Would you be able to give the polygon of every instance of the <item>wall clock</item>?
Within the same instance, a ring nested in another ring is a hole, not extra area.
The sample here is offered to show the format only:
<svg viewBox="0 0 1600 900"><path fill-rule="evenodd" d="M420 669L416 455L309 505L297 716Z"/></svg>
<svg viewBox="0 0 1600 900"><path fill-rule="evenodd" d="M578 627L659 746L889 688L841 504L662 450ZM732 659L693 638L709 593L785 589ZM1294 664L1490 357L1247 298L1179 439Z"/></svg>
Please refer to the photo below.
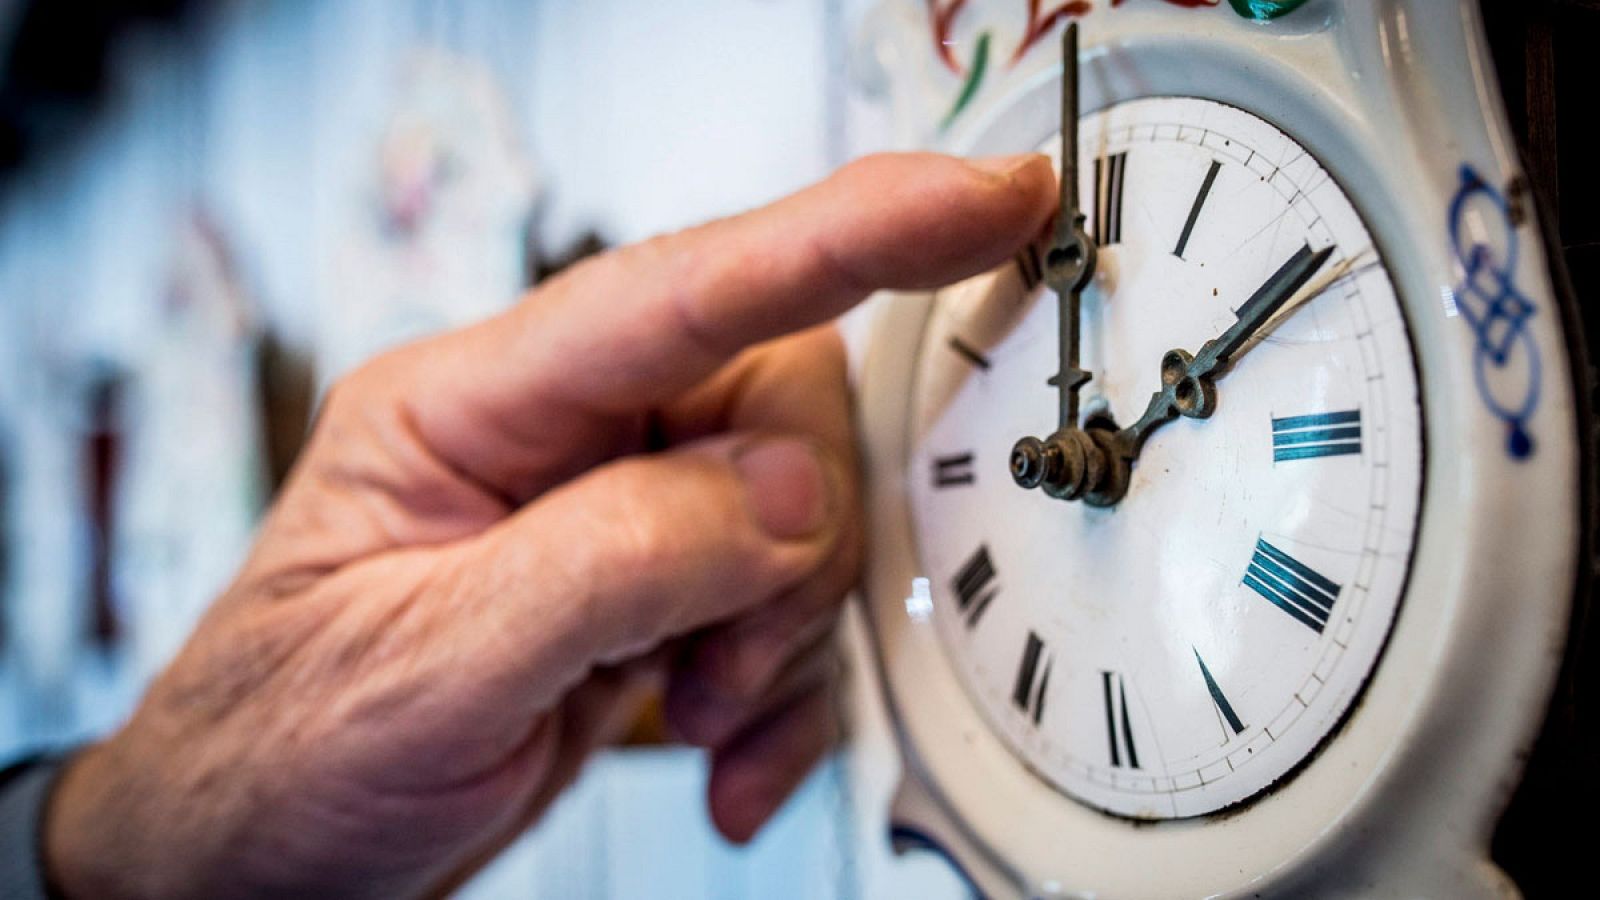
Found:
<svg viewBox="0 0 1600 900"><path fill-rule="evenodd" d="M1063 172L1062 212L1052 230L1007 266L929 294L880 297L860 376L873 534L867 585L868 622L905 769L891 817L898 842L941 849L985 895L1099 897L1280 893L1496 897L1515 888L1488 860L1488 840L1539 727L1563 648L1577 580L1583 512L1576 325L1558 297L1492 76L1475 4L1430 0L1258 0L1029 4L995 2L887 6L879 45L906 135L959 154L1050 152Z"/></svg>

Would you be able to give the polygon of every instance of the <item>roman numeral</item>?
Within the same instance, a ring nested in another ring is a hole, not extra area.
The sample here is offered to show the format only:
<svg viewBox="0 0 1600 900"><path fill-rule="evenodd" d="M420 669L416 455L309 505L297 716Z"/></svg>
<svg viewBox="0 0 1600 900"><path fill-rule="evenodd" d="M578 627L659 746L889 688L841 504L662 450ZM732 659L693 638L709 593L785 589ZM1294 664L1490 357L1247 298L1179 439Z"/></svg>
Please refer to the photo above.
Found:
<svg viewBox="0 0 1600 900"><path fill-rule="evenodd" d="M977 551L965 562L952 581L952 587L956 596L958 609L965 618L968 629L975 626L983 613L998 591L998 586L994 584L996 573L985 544L980 546Z"/></svg>
<svg viewBox="0 0 1600 900"><path fill-rule="evenodd" d="M943 488L973 484L975 480L975 473L973 465L974 456L971 452L962 454L936 458L933 462L933 483L935 488Z"/></svg>
<svg viewBox="0 0 1600 900"><path fill-rule="evenodd" d="M1271 419L1274 462L1354 454L1361 453L1360 410L1344 411Z"/></svg>
<svg viewBox="0 0 1600 900"><path fill-rule="evenodd" d="M952 335L948 340L947 345L955 352L976 367L982 370L988 370L991 365L989 360L977 350L959 338Z"/></svg>
<svg viewBox="0 0 1600 900"><path fill-rule="evenodd" d="M1236 735L1241 734L1245 727L1215 680L1196 648L1194 654L1209 694L1220 719Z"/></svg>
<svg viewBox="0 0 1600 900"><path fill-rule="evenodd" d="M1024 288L1030 292L1037 288L1042 281L1042 266L1036 247L1030 244L1018 253L1015 259Z"/></svg>
<svg viewBox="0 0 1600 900"><path fill-rule="evenodd" d="M1095 162L1095 212L1092 237L1099 246L1108 246L1120 243L1121 237L1123 188L1127 154L1123 152L1106 157L1097 158Z"/></svg>
<svg viewBox="0 0 1600 900"><path fill-rule="evenodd" d="M1194 200L1174 251L1174 255L1182 258L1198 218L1222 165L1220 161L1214 160L1202 182L1198 193Z"/></svg>
<svg viewBox="0 0 1600 900"><path fill-rule="evenodd" d="M1102 670L1105 715L1108 734L1111 766L1118 767L1140 768L1132 732L1124 679L1120 674Z"/></svg>
<svg viewBox="0 0 1600 900"><path fill-rule="evenodd" d="M1044 642L1036 633L1029 630L1012 696L1013 702L1018 709L1030 717L1035 726L1039 723L1045 706L1045 696L1053 660L1044 657ZM1043 658L1042 669L1040 664Z"/></svg>
<svg viewBox="0 0 1600 900"><path fill-rule="evenodd" d="M1259 539L1243 580L1244 584L1303 624L1320 634L1327 623L1341 586L1262 539Z"/></svg>

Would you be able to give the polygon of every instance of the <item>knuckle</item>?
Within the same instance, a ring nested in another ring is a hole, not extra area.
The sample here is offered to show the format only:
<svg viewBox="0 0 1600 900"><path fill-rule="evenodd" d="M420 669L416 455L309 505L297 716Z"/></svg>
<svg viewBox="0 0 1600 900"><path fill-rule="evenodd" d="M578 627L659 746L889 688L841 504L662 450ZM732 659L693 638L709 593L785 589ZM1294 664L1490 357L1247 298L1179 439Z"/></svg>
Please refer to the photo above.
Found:
<svg viewBox="0 0 1600 900"><path fill-rule="evenodd" d="M617 557L608 563L622 566L641 574L670 569L681 549L681 540L645 499L635 493L619 499L617 514L611 524L612 533L616 535Z"/></svg>
<svg viewBox="0 0 1600 900"><path fill-rule="evenodd" d="M892 169L899 165L900 155L884 152L876 152L858 158L846 164L838 170L838 177L849 181L860 180L870 183L877 183L886 170Z"/></svg>
<svg viewBox="0 0 1600 900"><path fill-rule="evenodd" d="M406 374L407 366L397 351L389 351L372 358L355 368L338 376L326 392L322 403L325 416L347 417L369 409L392 394L398 378Z"/></svg>

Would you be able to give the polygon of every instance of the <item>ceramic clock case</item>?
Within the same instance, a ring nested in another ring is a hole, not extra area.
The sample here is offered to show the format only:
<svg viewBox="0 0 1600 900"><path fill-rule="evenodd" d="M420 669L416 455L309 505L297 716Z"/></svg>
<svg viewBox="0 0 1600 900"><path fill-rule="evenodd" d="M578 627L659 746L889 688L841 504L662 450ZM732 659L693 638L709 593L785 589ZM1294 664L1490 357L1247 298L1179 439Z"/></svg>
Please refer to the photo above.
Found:
<svg viewBox="0 0 1600 900"><path fill-rule="evenodd" d="M872 542L867 577L868 619L905 769L891 818L900 843L930 845L949 855L980 892L993 896L1194 896L1199 895L1502 896L1516 889L1488 859L1489 839L1541 724L1569 631L1580 559L1586 559L1588 399L1576 316L1560 296L1504 117L1475 4L1421 0L1335 4L1313 1L1290 18L1266 26L1215 15L1178 20L1158 4L1099 11L1083 19L1083 111L1147 96L1197 96L1241 107L1277 126L1316 155L1357 206L1383 255L1409 321L1419 372L1428 454L1418 533L1407 590L1385 650L1352 712L1305 765L1262 794L1217 816L1142 824L1102 814L1058 792L1027 770L988 727L941 649L932 623L908 614L904 598L919 571L905 493L907 401L929 297L882 297L861 371L861 419L867 442ZM1500 193L1520 252L1506 278L1533 307L1521 324L1540 363L1533 374L1536 402L1523 423L1535 443L1524 457L1508 452L1507 425L1478 380L1482 336L1447 308L1466 271L1452 243L1453 211L1469 172ZM1033 148L1056 127L1060 68L1038 67L992 88L940 146L952 152L981 156Z"/></svg>

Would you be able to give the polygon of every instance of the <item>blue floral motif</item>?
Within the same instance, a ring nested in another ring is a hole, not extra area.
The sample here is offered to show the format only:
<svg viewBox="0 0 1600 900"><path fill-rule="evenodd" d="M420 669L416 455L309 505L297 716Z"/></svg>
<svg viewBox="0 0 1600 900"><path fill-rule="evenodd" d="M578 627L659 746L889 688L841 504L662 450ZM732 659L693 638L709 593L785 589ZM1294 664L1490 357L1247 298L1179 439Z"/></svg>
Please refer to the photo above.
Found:
<svg viewBox="0 0 1600 900"><path fill-rule="evenodd" d="M1476 387L1486 407L1507 426L1507 451L1513 459L1526 459L1534 453L1534 442L1527 425L1539 403L1542 367L1538 344L1526 325L1537 309L1514 282L1520 248L1508 198L1482 178L1470 165L1461 167L1461 184L1449 210L1452 247L1463 270L1463 281L1454 291L1460 316L1474 330L1476 341L1474 364ZM1483 223L1499 233L1475 237L1467 232L1468 208L1489 213L1471 217L1474 223Z"/></svg>

